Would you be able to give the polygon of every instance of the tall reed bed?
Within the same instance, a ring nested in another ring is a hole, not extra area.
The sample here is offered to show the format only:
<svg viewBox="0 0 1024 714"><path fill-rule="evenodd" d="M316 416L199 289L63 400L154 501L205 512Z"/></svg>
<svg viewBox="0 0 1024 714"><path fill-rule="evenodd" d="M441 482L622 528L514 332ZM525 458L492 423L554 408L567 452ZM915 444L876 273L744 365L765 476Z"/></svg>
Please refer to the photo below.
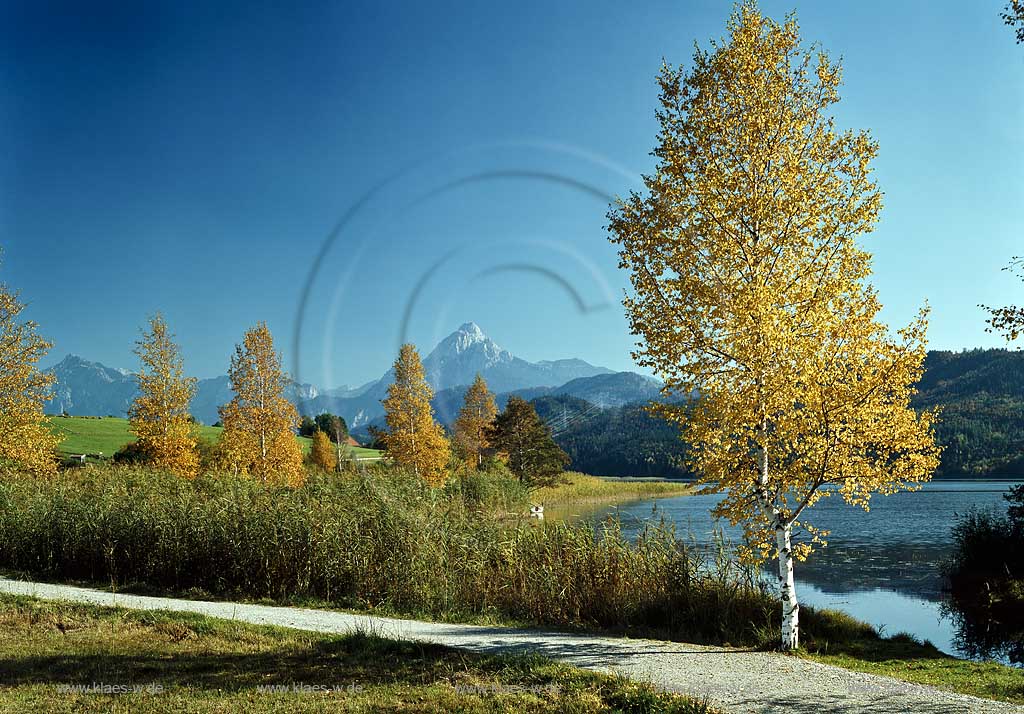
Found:
<svg viewBox="0 0 1024 714"><path fill-rule="evenodd" d="M693 641L756 644L778 624L775 601L728 559L703 557L680 540L668 523L652 523L630 542L612 520L598 527L562 522L543 524L513 515L525 510L527 496L514 481L499 476L473 475L439 490L427 488L405 473L378 469L356 477L314 476L299 490L227 476L207 476L191 481L145 470L113 467L70 471L45 482L22 477L0 479L0 567L46 577L140 585L177 591L197 589L216 596L287 599L317 598L346 607L373 608L446 618L489 616L548 625L635 629Z"/></svg>

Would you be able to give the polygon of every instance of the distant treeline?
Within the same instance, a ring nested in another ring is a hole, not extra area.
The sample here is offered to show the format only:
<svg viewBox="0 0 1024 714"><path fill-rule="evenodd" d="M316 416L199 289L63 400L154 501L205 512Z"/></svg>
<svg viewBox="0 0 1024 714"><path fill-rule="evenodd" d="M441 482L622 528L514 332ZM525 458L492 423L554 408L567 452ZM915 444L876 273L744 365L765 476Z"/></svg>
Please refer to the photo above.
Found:
<svg viewBox="0 0 1024 714"><path fill-rule="evenodd" d="M650 416L642 404L599 409L587 401L571 396L543 396L532 400L538 413L551 426L557 443L571 458L571 468L591 474L611 476L656 476L674 478L692 478L684 463L685 444L680 441L678 428L668 422Z"/></svg>
<svg viewBox="0 0 1024 714"><path fill-rule="evenodd" d="M994 349L957 352L929 351L915 404L920 407L941 406L942 414L936 430L938 442L945 447L937 477L1024 476L1024 352ZM649 415L640 404L600 409L582 399L568 396L545 396L533 400L539 414L551 425L557 442L571 456L573 469L597 475L691 477L684 464L685 448L674 426Z"/></svg>
<svg viewBox="0 0 1024 714"><path fill-rule="evenodd" d="M925 365L926 372L920 384L920 392L915 402L920 407L941 406L942 412L936 431L939 443L945 446L939 476L1024 476L1024 352L998 349L959 352L937 351L929 352Z"/></svg>

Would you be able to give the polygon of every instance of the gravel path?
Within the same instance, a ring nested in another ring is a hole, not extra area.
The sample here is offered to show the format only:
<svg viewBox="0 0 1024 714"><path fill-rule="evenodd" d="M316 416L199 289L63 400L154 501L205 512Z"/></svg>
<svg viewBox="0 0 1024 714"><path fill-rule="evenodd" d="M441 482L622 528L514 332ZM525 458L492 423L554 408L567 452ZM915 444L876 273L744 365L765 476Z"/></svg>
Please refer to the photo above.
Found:
<svg viewBox="0 0 1024 714"><path fill-rule="evenodd" d="M908 711L935 714L1006 712L1024 713L1024 708L952 693L879 676L858 673L779 654L647 640L560 633L532 630L413 621L308 609L116 594L85 588L0 579L0 592L134 609L156 609L193 612L216 617L322 632L337 633L360 629L388 637L427 641L484 653L527 651L542 654L585 669L614 672L654 682L669 690L707 698L727 712L818 714L832 713L903 714Z"/></svg>

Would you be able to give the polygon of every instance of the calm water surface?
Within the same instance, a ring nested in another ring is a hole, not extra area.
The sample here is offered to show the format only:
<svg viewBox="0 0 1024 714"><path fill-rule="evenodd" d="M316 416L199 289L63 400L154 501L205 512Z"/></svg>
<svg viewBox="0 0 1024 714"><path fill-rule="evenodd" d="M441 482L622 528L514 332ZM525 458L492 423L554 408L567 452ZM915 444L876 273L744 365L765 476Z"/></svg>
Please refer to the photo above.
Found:
<svg viewBox="0 0 1024 714"><path fill-rule="evenodd" d="M816 527L829 529L828 546L796 566L797 593L802 603L843 610L892 634L903 630L930 641L947 653L958 654L955 642L957 631L954 621L942 613L942 583L938 568L952 550L951 528L955 515L972 507L1005 509L1004 492L1020 481L939 481L927 484L921 491L873 498L870 512L846 505L839 497L826 498L811 508L806 519ZM710 513L720 496L702 494L649 501L643 501L576 515L596 521L617 513L627 534L634 535L647 519L663 517L675 523L681 536L690 533L698 543L709 544L717 527L729 538L739 541L739 531L713 519Z"/></svg>

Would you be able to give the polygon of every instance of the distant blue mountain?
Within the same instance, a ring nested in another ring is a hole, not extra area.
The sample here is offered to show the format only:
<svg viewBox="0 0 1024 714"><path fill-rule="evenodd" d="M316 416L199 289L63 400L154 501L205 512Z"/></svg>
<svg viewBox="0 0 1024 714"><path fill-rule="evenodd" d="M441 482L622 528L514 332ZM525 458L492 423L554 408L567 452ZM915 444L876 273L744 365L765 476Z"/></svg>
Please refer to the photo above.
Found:
<svg viewBox="0 0 1024 714"><path fill-rule="evenodd" d="M486 380L491 391L500 393L533 388L552 388L580 378L614 374L609 369L592 365L579 359L531 362L516 357L487 337L475 323L468 322L441 341L423 360L425 375L437 395L449 390L468 387L479 373ZM325 394L299 404L300 412L312 415L326 411L343 416L352 428L369 424L384 413L381 402L393 380L393 374L390 370L358 396L341 396ZM447 396L440 399L438 405L447 405ZM445 420L445 414L439 414L440 419Z"/></svg>
<svg viewBox="0 0 1024 714"><path fill-rule="evenodd" d="M553 393L573 394L600 404L610 405L643 399L657 391L657 382L633 373L616 373L578 359L531 362L516 357L487 337L475 323L468 322L441 341L423 360L426 376L438 395L439 417L444 421L453 420L461 403L461 395L479 372L492 390L499 393L520 392L536 396ZM57 414L126 416L128 408L137 393L135 378L129 370L112 368L69 354L59 363L49 369L56 377L55 397L47 406L46 413ZM326 411L343 416L352 428L367 424L383 415L381 402L394 378L390 370L379 379L355 388L343 388L325 391L312 384L293 384L288 395L302 414L315 415ZM231 400L232 394L227 375L199 381L191 407L193 415L202 422L209 424L218 420L217 408Z"/></svg>
<svg viewBox="0 0 1024 714"><path fill-rule="evenodd" d="M53 397L44 410L49 414L60 414L64 412L77 416L108 416L126 417L129 406L138 392L135 377L129 370L108 367L96 362L92 362L75 355L68 355L62 361L47 370L57 378ZM233 396L227 375L198 381L196 394L191 405L191 413L204 424L212 424L219 419L217 407L228 402ZM320 391L312 384L293 384L289 390L289 399L297 403L316 397Z"/></svg>

